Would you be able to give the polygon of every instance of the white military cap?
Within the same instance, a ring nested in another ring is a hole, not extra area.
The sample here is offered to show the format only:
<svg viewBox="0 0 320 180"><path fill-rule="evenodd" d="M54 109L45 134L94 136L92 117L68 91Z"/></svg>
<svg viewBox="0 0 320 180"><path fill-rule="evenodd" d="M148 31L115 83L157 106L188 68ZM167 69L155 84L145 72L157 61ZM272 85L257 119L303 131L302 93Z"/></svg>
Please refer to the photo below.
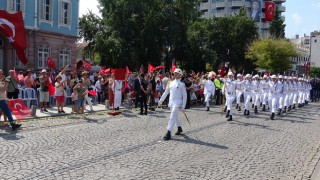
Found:
<svg viewBox="0 0 320 180"><path fill-rule="evenodd" d="M244 77L249 78L252 76L250 74L245 74L247 75Z"/></svg>
<svg viewBox="0 0 320 180"><path fill-rule="evenodd" d="M283 79L283 76L281 75L280 74L278 78L280 79Z"/></svg>
<svg viewBox="0 0 320 180"><path fill-rule="evenodd" d="M278 77L276 75L272 75L271 78L274 79Z"/></svg>
<svg viewBox="0 0 320 180"><path fill-rule="evenodd" d="M230 70L228 73L228 76L234 76L234 75Z"/></svg>
<svg viewBox="0 0 320 180"><path fill-rule="evenodd" d="M181 75L183 74L181 69L177 68L178 69L175 69L174 73L177 73Z"/></svg>

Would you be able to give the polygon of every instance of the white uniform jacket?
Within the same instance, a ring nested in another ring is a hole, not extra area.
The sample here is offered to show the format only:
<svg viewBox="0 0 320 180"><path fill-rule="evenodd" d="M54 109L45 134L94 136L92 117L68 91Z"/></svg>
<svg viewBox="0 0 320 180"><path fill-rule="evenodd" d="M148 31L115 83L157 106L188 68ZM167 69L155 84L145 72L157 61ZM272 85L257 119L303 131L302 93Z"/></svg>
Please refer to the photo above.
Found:
<svg viewBox="0 0 320 180"><path fill-rule="evenodd" d="M204 85L204 94L207 94L208 92L211 93L212 96L214 96L215 92L215 87L214 83L210 80L207 80Z"/></svg>
<svg viewBox="0 0 320 180"><path fill-rule="evenodd" d="M163 102L168 94L170 93L169 102L168 106L170 107L175 106L182 107L184 110L187 100L187 95L186 88L184 83L179 80L181 79L175 79L168 84L166 89L164 93L161 97L160 102Z"/></svg>

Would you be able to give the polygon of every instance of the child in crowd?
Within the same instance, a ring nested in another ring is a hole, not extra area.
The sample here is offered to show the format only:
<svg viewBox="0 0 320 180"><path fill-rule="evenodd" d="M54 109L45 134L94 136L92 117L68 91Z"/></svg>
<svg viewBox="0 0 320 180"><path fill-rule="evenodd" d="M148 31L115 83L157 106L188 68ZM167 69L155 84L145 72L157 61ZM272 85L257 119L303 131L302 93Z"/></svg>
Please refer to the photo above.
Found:
<svg viewBox="0 0 320 180"><path fill-rule="evenodd" d="M76 91L77 95L77 106L78 112L82 114L83 112L84 114L84 109L85 97L88 92L88 91L83 85L83 84L82 80L79 80L78 84L74 87L73 91Z"/></svg>

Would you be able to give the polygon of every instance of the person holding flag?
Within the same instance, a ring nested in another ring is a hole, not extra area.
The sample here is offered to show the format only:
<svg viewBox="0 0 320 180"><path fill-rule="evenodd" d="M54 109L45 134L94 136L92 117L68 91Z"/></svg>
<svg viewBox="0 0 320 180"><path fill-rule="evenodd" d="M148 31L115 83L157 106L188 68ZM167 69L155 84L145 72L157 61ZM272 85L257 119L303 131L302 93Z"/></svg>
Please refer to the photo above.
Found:
<svg viewBox="0 0 320 180"><path fill-rule="evenodd" d="M43 69L41 72L41 76L39 77L40 85L39 97L40 105L40 111L43 112L48 112L46 108L47 104L49 101L49 90L48 83L51 83L49 77L48 78L46 69Z"/></svg>
<svg viewBox="0 0 320 180"><path fill-rule="evenodd" d="M13 119L12 114L9 107L7 102L6 91L7 91L10 80L4 77L3 72L0 68L0 110L3 111L4 115L6 115L10 123L12 130L13 131L14 131L20 127L21 127L21 124L18 124L14 123Z"/></svg>
<svg viewBox="0 0 320 180"><path fill-rule="evenodd" d="M184 110L187 102L187 93L185 84L180 80L181 77L183 73L182 70L177 68L174 72L174 80L167 86L166 90L159 101L158 105L161 106L163 102L169 93L170 93L168 108L169 106L171 109L171 113L167 128L167 130L168 130L166 134L163 138L165 140L170 140L171 138L171 133L175 123L178 128L178 131L174 134L179 135L183 132L179 119L178 114L179 110Z"/></svg>

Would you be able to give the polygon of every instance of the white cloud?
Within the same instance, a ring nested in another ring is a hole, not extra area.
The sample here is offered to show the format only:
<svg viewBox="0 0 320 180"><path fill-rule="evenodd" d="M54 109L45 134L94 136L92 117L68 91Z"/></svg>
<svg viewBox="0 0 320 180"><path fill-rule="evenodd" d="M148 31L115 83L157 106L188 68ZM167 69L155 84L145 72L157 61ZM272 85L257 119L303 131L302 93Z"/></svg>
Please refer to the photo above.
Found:
<svg viewBox="0 0 320 180"><path fill-rule="evenodd" d="M299 24L301 22L302 18L298 13L294 13L292 16L293 20L294 20L295 24Z"/></svg>
<svg viewBox="0 0 320 180"><path fill-rule="evenodd" d="M320 2L316 3L312 3L312 7L320 8Z"/></svg>

